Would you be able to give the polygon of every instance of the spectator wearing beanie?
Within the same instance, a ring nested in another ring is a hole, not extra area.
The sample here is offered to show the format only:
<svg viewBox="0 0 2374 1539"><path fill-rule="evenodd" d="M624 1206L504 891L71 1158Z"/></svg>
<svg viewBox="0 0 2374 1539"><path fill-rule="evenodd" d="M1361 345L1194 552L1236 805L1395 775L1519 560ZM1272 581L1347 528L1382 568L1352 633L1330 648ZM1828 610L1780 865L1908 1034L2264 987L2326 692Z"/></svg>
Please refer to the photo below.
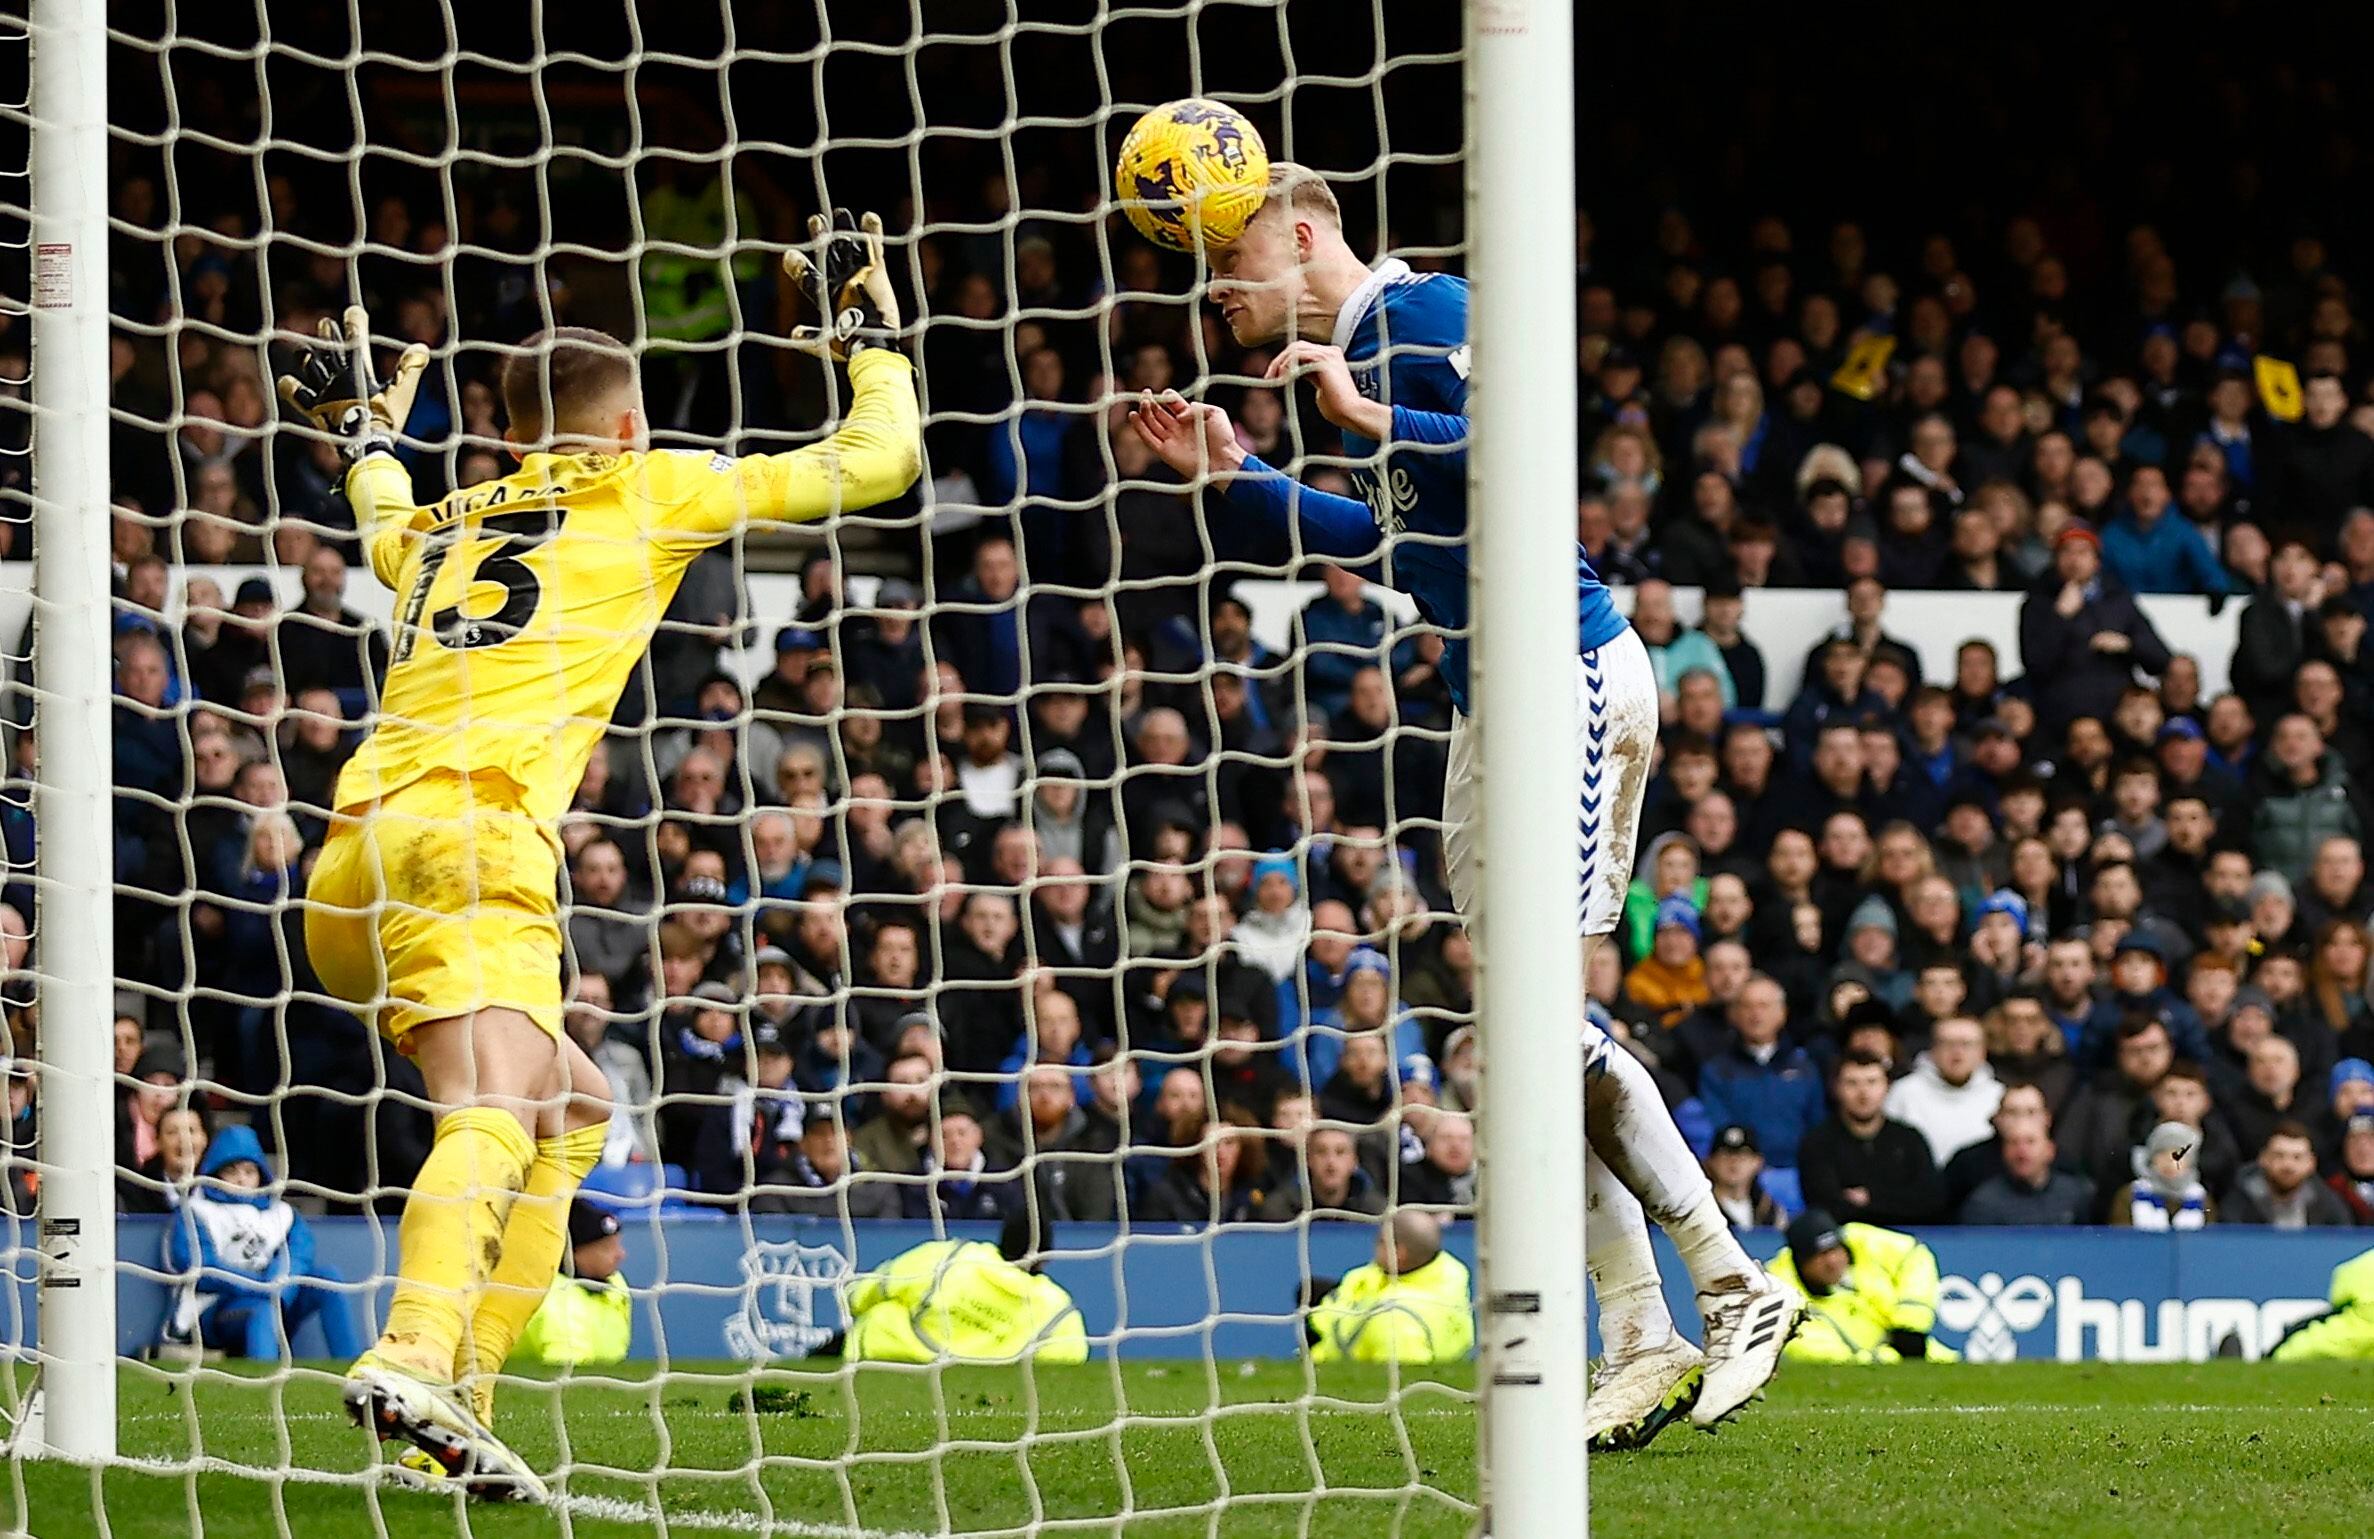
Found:
<svg viewBox="0 0 2374 1539"><path fill-rule="evenodd" d="M2195 1160L2205 1183L2215 1192L2228 1188L2244 1159L2225 1118L2216 1111L2204 1072L2194 1063L2178 1061L2152 1090L2148 1115L2153 1125L2173 1122L2192 1127L2200 1140Z"/></svg>
<svg viewBox="0 0 2374 1539"><path fill-rule="evenodd" d="M1699 955L1700 919L1696 907L1685 897L1667 897L1656 909L1651 949L1625 975L1623 990L1628 1000L1648 1013L1657 1026L1670 1031L1711 998L1705 960Z"/></svg>
<svg viewBox="0 0 2374 1539"><path fill-rule="evenodd" d="M1677 898L1685 901L1694 913L1703 911L1710 886L1702 874L1699 850L1694 840L1680 831L1669 831L1651 840L1627 890L1621 918L1625 955L1640 957L1650 953L1662 903Z"/></svg>
<svg viewBox="0 0 2374 1539"><path fill-rule="evenodd" d="M1844 930L1844 959L1832 972L1825 991L1834 991L1840 981L1862 982L1872 996L1900 1014L1912 1004L1915 978L1898 963L1898 922L1894 911L1883 897L1874 894L1861 900L1850 912Z"/></svg>
<svg viewBox="0 0 2374 1539"><path fill-rule="evenodd" d="M1912 1072L1889 1089L1886 1102L1888 1115L1918 1131L1927 1140L1934 1160L1941 1165L1964 1148L1990 1137L1992 1117L2002 1098L2002 1087L1986 1060L1984 1031L1979 1022L1964 1015L1940 1020L1932 1031L1930 1048L1917 1056Z"/></svg>
<svg viewBox="0 0 2374 1539"><path fill-rule="evenodd" d="M2330 1164L2338 1160L2345 1129L2359 1114L2374 1113L2374 1063L2362 1058L2346 1058L2335 1064L2328 1082L2325 1105L2319 1108L2318 1121L2311 1124L2323 1163Z"/></svg>
<svg viewBox="0 0 2374 1539"><path fill-rule="evenodd" d="M1302 901L1296 861L1289 855L1273 854L1255 860L1251 879L1253 906L1233 927L1230 937L1241 957L1277 983L1287 982L1300 971L1311 928L1310 910Z"/></svg>
<svg viewBox="0 0 2374 1539"><path fill-rule="evenodd" d="M1706 1112L1717 1125L1737 1123L1751 1128L1771 1165L1794 1169L1805 1134L1822 1121L1827 1112L1819 1072L1804 1050L1782 1039L1788 1018L1785 997L1777 982L1758 973L1743 986L1732 1010L1733 1040L1727 1050L1701 1069L1698 1090Z"/></svg>

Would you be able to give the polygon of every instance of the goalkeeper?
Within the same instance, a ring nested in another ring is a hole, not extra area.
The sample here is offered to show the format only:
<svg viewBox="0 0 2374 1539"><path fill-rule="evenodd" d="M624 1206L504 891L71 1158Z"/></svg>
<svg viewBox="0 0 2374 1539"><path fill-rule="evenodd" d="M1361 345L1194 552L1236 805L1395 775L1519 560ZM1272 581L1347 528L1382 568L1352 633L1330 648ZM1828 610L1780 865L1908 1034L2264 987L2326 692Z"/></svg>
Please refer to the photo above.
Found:
<svg viewBox="0 0 2374 1539"><path fill-rule="evenodd" d="M1345 562L1386 561L1386 580L1412 597L1423 620L1447 633L1439 670L1456 708L1444 800L1446 877L1467 923L1479 925L1474 819L1478 731L1468 690L1469 565L1466 451L1469 361L1466 281L1387 260L1370 269L1346 244L1336 197L1313 171L1273 162L1267 200L1238 240L1210 251L1211 296L1240 345L1284 344L1268 377L1312 376L1321 413L1342 431L1360 500L1306 488L1245 450L1223 410L1170 393L1142 398L1131 420L1144 441L1180 475L1213 474L1229 507L1266 543L1291 533L1305 552ZM1747 1257L1644 1066L1584 1019L1589 1263L1608 1366L1592 1387L1585 1437L1593 1448L1636 1449L1682 1416L1709 1428L1748 1405L1775 1373L1800 1305ZM1614 931L1629 887L1641 806L1657 741L1659 698L1648 654L1578 544L1575 551L1576 627L1572 671L1582 789L1573 854L1581 892L1578 960L1587 978L1592 950ZM1675 1332L1646 1228L1649 1213L1667 1230L1692 1277L1707 1331L1704 1356Z"/></svg>
<svg viewBox="0 0 2374 1539"><path fill-rule="evenodd" d="M347 1372L348 1414L382 1438L410 1442L477 1496L538 1499L542 1483L491 1431L495 1374L557 1274L571 1194L601 1153L610 1106L603 1072L564 1035L556 825L690 561L752 520L812 521L894 499L914 482L921 458L913 367L895 345L899 318L882 259L879 220L838 213L832 229L815 219L822 270L795 251L784 263L795 282L815 278L831 351L848 361L854 400L838 433L793 453L732 459L703 452L653 452L633 354L601 332L565 327L528 340L501 380L519 471L421 508L394 449L427 354L410 348L384 388L372 379L367 316L353 308L281 385L283 398L345 444L346 488L372 570L397 593L397 633L375 728L343 770L334 797L334 826L308 887L307 950L324 983L417 1062L440 1120L399 1225L399 1276L383 1336Z"/></svg>

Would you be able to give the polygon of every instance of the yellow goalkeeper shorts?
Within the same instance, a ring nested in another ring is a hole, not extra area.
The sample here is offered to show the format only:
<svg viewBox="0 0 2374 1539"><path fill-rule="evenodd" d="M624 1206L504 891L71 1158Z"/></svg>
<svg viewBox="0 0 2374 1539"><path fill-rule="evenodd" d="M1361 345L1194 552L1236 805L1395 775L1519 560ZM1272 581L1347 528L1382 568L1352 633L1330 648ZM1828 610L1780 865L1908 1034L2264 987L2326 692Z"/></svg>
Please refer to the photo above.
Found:
<svg viewBox="0 0 2374 1539"><path fill-rule="evenodd" d="M517 792L505 776L435 772L343 817L322 849L307 887L306 939L309 957L327 992L351 1004L399 1046L417 1025L495 1007L520 1010L557 1039L562 1029L561 932L557 911L558 845L553 834L520 807Z"/></svg>

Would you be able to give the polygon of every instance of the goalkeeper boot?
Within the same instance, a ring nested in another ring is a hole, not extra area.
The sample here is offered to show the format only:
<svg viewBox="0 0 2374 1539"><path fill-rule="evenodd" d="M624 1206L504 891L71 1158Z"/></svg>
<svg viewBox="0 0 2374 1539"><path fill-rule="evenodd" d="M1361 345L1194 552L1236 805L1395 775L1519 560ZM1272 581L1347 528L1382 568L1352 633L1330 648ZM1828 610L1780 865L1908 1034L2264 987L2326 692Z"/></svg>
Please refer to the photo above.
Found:
<svg viewBox="0 0 2374 1539"><path fill-rule="evenodd" d="M1690 1414L1693 1425L1710 1431L1757 1399L1778 1370L1782 1352L1803 1318L1803 1302L1788 1288L1766 1277L1757 1290L1719 1295L1700 1294L1699 1303L1706 1330L1706 1372L1699 1397Z"/></svg>
<svg viewBox="0 0 2374 1539"><path fill-rule="evenodd" d="M1698 1348L1677 1336L1664 1343L1592 1374L1585 1421L1587 1448L1592 1452L1628 1452L1644 1448L1666 1428L1686 1418L1699 1400L1704 1378L1705 1358Z"/></svg>
<svg viewBox="0 0 2374 1539"><path fill-rule="evenodd" d="M480 1424L452 1386L433 1384L365 1357L349 1370L341 1393L349 1418L383 1441L399 1440L424 1453L472 1497L494 1501L545 1502L550 1492L527 1464Z"/></svg>

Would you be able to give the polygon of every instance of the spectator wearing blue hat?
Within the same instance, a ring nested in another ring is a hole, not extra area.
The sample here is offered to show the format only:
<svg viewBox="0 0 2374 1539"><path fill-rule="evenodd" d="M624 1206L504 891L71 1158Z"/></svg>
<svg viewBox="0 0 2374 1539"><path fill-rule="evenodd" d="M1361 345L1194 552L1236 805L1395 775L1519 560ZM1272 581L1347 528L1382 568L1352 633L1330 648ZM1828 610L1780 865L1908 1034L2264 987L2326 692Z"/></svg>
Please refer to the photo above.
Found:
<svg viewBox="0 0 2374 1539"><path fill-rule="evenodd" d="M774 634L774 664L750 693L750 702L762 710L778 710L792 716L807 709L807 668L825 652L824 633L803 625L787 625Z"/></svg>
<svg viewBox="0 0 2374 1539"><path fill-rule="evenodd" d="M1787 1009L1785 993L1777 982L1759 972L1743 986L1731 1010L1733 1039L1728 1048L1701 1069L1697 1091L1707 1114L1716 1125L1740 1124L1752 1129L1770 1166L1795 1169L1803 1137L1827 1117L1827 1105L1820 1071L1803 1049L1785 1040Z"/></svg>
<svg viewBox="0 0 2374 1539"><path fill-rule="evenodd" d="M2202 725L2191 716L2172 717L2159 728L2153 751L2161 775L2163 808L2187 794L2199 796L2222 822L2226 814L2241 805L2244 787L2236 775L2212 762L2210 745Z"/></svg>
<svg viewBox="0 0 2374 1539"><path fill-rule="evenodd" d="M1654 837L1636 865L1634 877L1628 888L1620 922L1625 955L1640 958L1651 952L1659 905L1671 898L1684 899L1695 913L1704 910L1709 885L1702 873L1701 853L1694 839L1684 832L1671 831Z"/></svg>
<svg viewBox="0 0 2374 1539"><path fill-rule="evenodd" d="M1980 903L1968 947L1971 962L1982 972L1982 981L1992 986L1973 990L1976 995L1999 1000L2021 986L2042 966L2042 948L2029 942L2029 906L2024 898L2010 889L1999 889Z"/></svg>
<svg viewBox="0 0 2374 1539"><path fill-rule="evenodd" d="M2351 1056L2337 1062L2330 1071L2326 1091L2327 1101L2312 1126L2323 1162L2329 1165L2338 1157L2343 1133L2354 1119L2374 1113L2374 1061Z"/></svg>
<svg viewBox="0 0 2374 1539"><path fill-rule="evenodd" d="M1435 1081L1432 1062L1426 1052L1422 1024L1415 1015L1398 1007L1392 992L1392 965L1384 953L1368 947L1357 947L1346 961L1342 994L1334 1011L1321 1014L1306 1034L1300 1050L1303 1083L1312 1087L1324 1087L1333 1077L1341 1060L1345 1038L1354 1035L1385 1034L1389 1043L1389 1056L1397 1079L1404 1084L1417 1080L1430 1085Z"/></svg>
<svg viewBox="0 0 2374 1539"><path fill-rule="evenodd" d="M1236 923L1229 936L1244 960L1262 971L1276 984L1288 984L1301 969L1303 953L1310 937L1311 915L1301 896L1298 864L1290 854L1268 854L1254 860L1250 882L1252 906Z"/></svg>
<svg viewBox="0 0 2374 1539"><path fill-rule="evenodd" d="M1672 896L1661 901L1654 912L1652 941L1648 952L1626 972L1622 988L1625 999L1665 1030L1676 1028L1711 997L1705 960L1699 952L1702 930L1699 909L1688 897Z"/></svg>

